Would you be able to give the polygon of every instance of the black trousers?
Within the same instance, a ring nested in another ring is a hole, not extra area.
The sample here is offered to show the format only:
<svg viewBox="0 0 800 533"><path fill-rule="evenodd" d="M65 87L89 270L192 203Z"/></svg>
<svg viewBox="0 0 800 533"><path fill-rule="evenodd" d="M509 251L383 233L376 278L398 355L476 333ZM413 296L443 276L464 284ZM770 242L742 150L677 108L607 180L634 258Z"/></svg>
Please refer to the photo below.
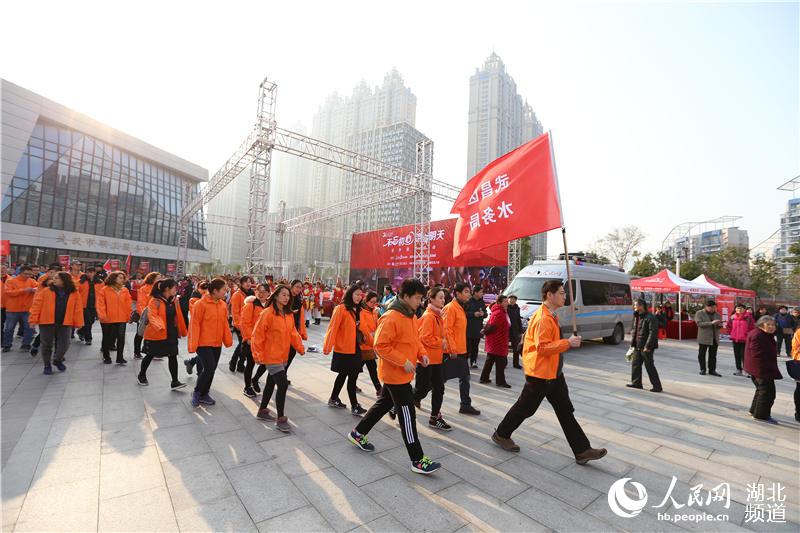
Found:
<svg viewBox="0 0 800 533"><path fill-rule="evenodd" d="M426 397L429 391L432 391L430 417L437 417L440 413L445 390L444 379L444 364L429 364L426 368L421 365L417 365L415 386L413 392L415 401L420 401Z"/></svg>
<svg viewBox="0 0 800 533"><path fill-rule="evenodd" d="M781 352L782 346L785 346L785 350L787 357L791 357L791 344L793 335L789 334L790 335L785 334L778 328L775 333L777 348L777 355L780 356Z"/></svg>
<svg viewBox="0 0 800 533"><path fill-rule="evenodd" d="M330 398L333 399L338 399L341 390L347 380L347 391L351 409L359 404L357 398L357 380L359 372L357 370L352 372L339 372L336 377Z"/></svg>
<svg viewBox="0 0 800 533"><path fill-rule="evenodd" d="M662 389L662 385L656 368L654 362L654 350L645 352L637 349L634 353L631 370L631 384L637 387L642 387L642 369L643 363L651 384L654 389Z"/></svg>
<svg viewBox="0 0 800 533"><path fill-rule="evenodd" d="M150 348L142 361L140 368L140 375L146 378L146 372L151 362L154 357L168 357L168 366L171 377L172 383L178 382L178 368L177 353L161 353L156 349L152 349L153 345L151 343Z"/></svg>
<svg viewBox="0 0 800 533"><path fill-rule="evenodd" d="M749 412L757 419L766 420L771 417L771 409L774 403L776 396L775 384L773 379L766 379L751 377L751 379L756 388Z"/></svg>
<svg viewBox="0 0 800 533"><path fill-rule="evenodd" d="M245 366L245 357L242 351L243 338L239 329L234 328L234 333L237 335L238 343L234 351L229 364L235 364L238 366Z"/></svg>
<svg viewBox="0 0 800 533"><path fill-rule="evenodd" d="M700 370L705 372L707 368L709 373L714 373L716 370L716 359L718 347L718 344L710 345L699 344L698 361L700 366ZM706 366L706 352L708 355Z"/></svg>
<svg viewBox="0 0 800 533"><path fill-rule="evenodd" d="M795 416L796 420L800 421L800 381L796 382L796 387L794 393Z"/></svg>
<svg viewBox="0 0 800 533"><path fill-rule="evenodd" d="M265 409L268 405L276 385L277 391L275 399L278 418L284 416L284 411L286 394L288 387L288 382L285 370L274 374L269 374L264 389L260 405L260 409Z"/></svg>
<svg viewBox="0 0 800 533"><path fill-rule="evenodd" d="M490 380L491 371L493 364L496 368L496 385L506 385L505 370L507 363L507 356L500 356L487 353L486 359L483 368L480 379L483 382Z"/></svg>
<svg viewBox="0 0 800 533"><path fill-rule="evenodd" d="M360 434L366 435L382 417L386 415L394 405L398 417L404 442L410 459L414 462L419 461L423 456L423 451L419 439L416 426L415 409L413 402L413 389L410 384L383 384L379 398L367 412L355 429Z"/></svg>
<svg viewBox="0 0 800 533"><path fill-rule="evenodd" d="M511 334L510 341L512 345L513 351L513 366L520 366L520 356L522 351L521 340L521 334Z"/></svg>
<svg viewBox="0 0 800 533"><path fill-rule="evenodd" d="M548 380L526 376L526 382L518 399L508 412L496 430L498 435L505 438L510 438L512 434L524 421L535 413L543 399L546 398L553 408L568 442L574 454L580 454L591 447L588 439L574 416L574 408L569 397L568 388L563 374L552 380Z"/></svg>
<svg viewBox="0 0 800 533"><path fill-rule="evenodd" d="M736 368L738 371L742 371L743 367L742 365L743 361L746 344L745 342L737 342L733 341L733 348Z"/></svg>
<svg viewBox="0 0 800 533"><path fill-rule="evenodd" d="M110 358L110 352L116 350L118 363L123 357L125 339L126 323L111 323L101 324L103 336L101 344L101 350L104 358Z"/></svg>
<svg viewBox="0 0 800 533"><path fill-rule="evenodd" d="M266 371L267 370L265 365L259 365L254 377L253 372L255 366L255 362L253 358L251 346L249 342L245 341L242 345L242 351L245 357L246 362L244 376L244 388L251 387L253 382L257 382Z"/></svg>
<svg viewBox="0 0 800 533"><path fill-rule="evenodd" d="M194 391L201 395L206 395L210 390L211 386L221 353L221 347L198 347L196 352L201 362L198 366L202 365L202 370L197 379Z"/></svg>
<svg viewBox="0 0 800 533"><path fill-rule="evenodd" d="M362 368L366 367L373 385L377 393L381 388L380 381L378 377L377 368L377 359L373 359L369 360L362 361Z"/></svg>
<svg viewBox="0 0 800 533"><path fill-rule="evenodd" d="M92 327L96 319L96 309L86 307L83 311L84 322L84 326L78 330L79 335L83 337L85 341L90 341L93 339L92 334Z"/></svg>
<svg viewBox="0 0 800 533"><path fill-rule="evenodd" d="M288 370L292 363L296 355L296 351L294 347L290 347L288 360L286 366L286 371L288 377Z"/></svg>
<svg viewBox="0 0 800 533"><path fill-rule="evenodd" d="M467 353L469 357L470 365L476 364L478 357L480 342L480 337L476 338L467 338Z"/></svg>
<svg viewBox="0 0 800 533"><path fill-rule="evenodd" d="M147 353L147 341L144 341L144 338L137 333L134 338L134 354L139 355L142 353L142 349L143 341L145 345L144 348L145 353Z"/></svg>

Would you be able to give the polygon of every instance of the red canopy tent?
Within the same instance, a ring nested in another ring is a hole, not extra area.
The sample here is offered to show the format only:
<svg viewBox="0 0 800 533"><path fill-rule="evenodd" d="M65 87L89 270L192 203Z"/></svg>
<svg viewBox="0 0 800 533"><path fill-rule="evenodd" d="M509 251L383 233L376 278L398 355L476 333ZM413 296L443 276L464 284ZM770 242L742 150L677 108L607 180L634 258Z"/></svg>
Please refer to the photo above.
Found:
<svg viewBox="0 0 800 533"><path fill-rule="evenodd" d="M756 292L751 290L741 289L728 286L715 281L704 274L703 274L692 280L694 282L719 288L721 294L733 296L741 298L752 299L756 299Z"/></svg>

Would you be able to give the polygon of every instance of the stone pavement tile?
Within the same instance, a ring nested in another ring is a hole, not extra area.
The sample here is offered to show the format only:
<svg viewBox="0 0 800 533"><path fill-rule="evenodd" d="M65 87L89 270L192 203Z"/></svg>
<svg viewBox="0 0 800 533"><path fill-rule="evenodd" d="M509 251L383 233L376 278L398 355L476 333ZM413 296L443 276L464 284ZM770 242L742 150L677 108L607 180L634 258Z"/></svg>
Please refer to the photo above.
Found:
<svg viewBox="0 0 800 533"><path fill-rule="evenodd" d="M443 505L464 520L468 520L476 529L484 531L510 532L537 531L547 531L546 527L494 497L492 493L478 488L468 483L462 482L437 493L438 497L443 501Z"/></svg>
<svg viewBox="0 0 800 533"><path fill-rule="evenodd" d="M367 492L356 486L340 472L334 468L327 468L307 475L293 478L294 483L333 529L338 532L348 531L359 525L366 524L386 514L385 510L368 496Z"/></svg>
<svg viewBox="0 0 800 533"><path fill-rule="evenodd" d="M179 532L175 517L166 487L158 487L100 501L99 515L98 519L99 531L136 532Z"/></svg>
<svg viewBox="0 0 800 533"><path fill-rule="evenodd" d="M456 529L456 533L483 533L483 530L476 525L472 523L468 523L457 530Z"/></svg>
<svg viewBox="0 0 800 533"><path fill-rule="evenodd" d="M144 416L141 419L110 423L104 423L103 426L101 446L101 453L105 454L139 449L154 444L154 438L148 421Z"/></svg>
<svg viewBox="0 0 800 533"><path fill-rule="evenodd" d="M73 398L66 398L62 400L55 418L57 419L77 417L82 417L86 415L101 415L102 411L102 394L96 394L94 395L77 397Z"/></svg>
<svg viewBox="0 0 800 533"><path fill-rule="evenodd" d="M628 433L646 441L663 446L705 459L709 457L713 450L687 440L678 436L667 436L639 427L634 427Z"/></svg>
<svg viewBox="0 0 800 533"><path fill-rule="evenodd" d="M386 510L412 531L454 531L466 524L466 520L443 506L441 501L434 495L421 490L415 485L396 475L389 478L377 481L363 487L366 493Z"/></svg>
<svg viewBox="0 0 800 533"><path fill-rule="evenodd" d="M453 432L439 433L436 437L435 442L442 448L452 453L460 455L469 455L480 461L487 466L492 466L500 463L507 459L503 454L499 454L500 448L495 445L491 440L491 433L487 432L483 434L471 434L465 431L451 431Z"/></svg>
<svg viewBox="0 0 800 533"><path fill-rule="evenodd" d="M98 501L98 495L99 485L96 479L85 479L64 485L52 486L29 491L21 510L14 531L30 531L34 532L51 531L80 532L91 531L97 531Z"/></svg>
<svg viewBox="0 0 800 533"><path fill-rule="evenodd" d="M157 446L162 461L175 461L184 458L209 452L210 449L196 424L189 424L170 427L161 427L153 431L153 437Z"/></svg>
<svg viewBox="0 0 800 533"><path fill-rule="evenodd" d="M41 454L41 449L36 450L16 450L10 455L8 464L2 471L0 478L2 485L2 511L4 526L9 521L16 522L16 518L22 506L39 462Z"/></svg>
<svg viewBox="0 0 800 533"><path fill-rule="evenodd" d="M483 464L467 455L448 455L440 461L446 465L447 470L489 494L501 500L506 501L530 488L529 484L522 481L522 477L511 475L497 466L493 467Z"/></svg>
<svg viewBox="0 0 800 533"><path fill-rule="evenodd" d="M355 529L351 530L351 533L381 533L385 532L400 533L408 532L408 529L390 514L387 514L366 524L364 524Z"/></svg>
<svg viewBox="0 0 800 533"><path fill-rule="evenodd" d="M335 431L328 425L324 422L316 418L305 418L297 422L298 426L292 431L305 442L310 445L315 449L346 439L346 434L341 434ZM354 416L347 414L350 420L354 420ZM344 421L349 420L345 417ZM341 425L341 420L338 425Z"/></svg>
<svg viewBox="0 0 800 533"><path fill-rule="evenodd" d="M272 532L325 533L334 531L327 522L314 507L309 506L289 512L257 524L258 530L263 533Z"/></svg>
<svg viewBox="0 0 800 533"><path fill-rule="evenodd" d="M339 441L327 446L315 448L317 452L327 461L350 479L355 485L360 486L390 476L392 472L383 462L377 459L370 454L359 449L343 437Z"/></svg>
<svg viewBox="0 0 800 533"><path fill-rule="evenodd" d="M606 494L596 499L596 500L584 509L584 511L601 520L613 526L615 530L624 531L670 532L676 532L687 531L678 525L668 521L662 520L658 520L656 515L646 512L642 512L636 516L631 518L625 518L617 516L611 509L608 503Z"/></svg>
<svg viewBox="0 0 800 533"><path fill-rule="evenodd" d="M206 453L177 460L173 462L169 461L161 463L167 485L169 489L174 509L179 511L234 496L235 492L226 475L215 456L211 453Z"/></svg>
<svg viewBox="0 0 800 533"><path fill-rule="evenodd" d="M84 479L93 479L97 481L100 475L100 441L96 440L48 448L43 451L31 485L31 489L37 489L57 485L61 485Z"/></svg>
<svg viewBox="0 0 800 533"><path fill-rule="evenodd" d="M517 457L500 464L496 468L526 483L579 509L583 509L602 494L596 490L557 473L551 471L521 457ZM465 478L471 482L472 478Z"/></svg>
<svg viewBox="0 0 800 533"><path fill-rule="evenodd" d="M287 437L288 435L276 429L275 421L271 421L259 420L252 414L245 415L236 417L239 424L245 431L247 431L256 442L261 442L274 439L279 439ZM309 417L297 420L290 417L289 422L294 433L306 420L312 419Z"/></svg>
<svg viewBox="0 0 800 533"><path fill-rule="evenodd" d="M107 398L113 398L113 396L105 396L106 400L103 403L102 415L103 429L109 424L132 421L138 421L146 418L144 406L141 400L130 400L126 399L120 400Z"/></svg>
<svg viewBox="0 0 800 533"><path fill-rule="evenodd" d="M620 478L635 465L646 465L647 469L669 477L675 475L682 479L690 479L697 471L693 469L658 457L654 454L647 454L616 443L598 443L597 446L606 447L609 451L609 455L604 459L590 463L594 467ZM616 468L614 462L621 464L621 468ZM702 461L694 456L690 456Z"/></svg>
<svg viewBox="0 0 800 533"><path fill-rule="evenodd" d="M719 464L729 465L735 469L747 472L751 475L762 475L772 479L779 480L789 484L794 484L798 482L798 473L797 468L788 468L782 465L775 465L768 462L755 459L742 458L732 454L718 451L714 451L710 457L708 462L715 462Z"/></svg>
<svg viewBox="0 0 800 533"><path fill-rule="evenodd" d="M766 461L769 455L769 451L768 447L760 446L756 447L744 446L728 441L713 438L693 432L681 432L680 438L686 441L692 442L705 449L711 450L747 460Z"/></svg>
<svg viewBox="0 0 800 533"><path fill-rule="evenodd" d="M664 447L659 447L651 456L662 460L667 463L671 463L676 466L673 470L681 469L695 472L699 471L708 473L714 475L724 471L730 483L735 482L745 484L752 481L753 473L747 471L739 468L734 469L725 467L723 463L711 460L702 459L698 457ZM683 478L692 477L683 475Z"/></svg>
<svg viewBox="0 0 800 533"><path fill-rule="evenodd" d="M227 469L249 464L261 462L266 459L266 454L263 450L247 431L240 429L238 430L210 435L206 437L206 442L219 461L223 469Z"/></svg>
<svg viewBox="0 0 800 533"><path fill-rule="evenodd" d="M58 419L53 422L46 442L45 447L59 446L66 444L72 444L84 441L94 441L101 438L101 421L99 413L96 415L89 415L71 418Z"/></svg>
<svg viewBox="0 0 800 533"><path fill-rule="evenodd" d="M411 471L411 462L404 446L385 451L374 456L375 458L384 462L388 468L408 481L417 485L433 493L437 493L444 489L462 481L462 479L447 469L448 464L452 461L459 460L459 456L449 454L443 457L438 457L434 459L442 462L442 468L437 471L435 475L423 476Z"/></svg>
<svg viewBox="0 0 800 533"><path fill-rule="evenodd" d="M135 450L130 450L123 453L107 454L101 456L100 483L100 500L105 500L132 493L154 488L165 486L164 476L156 449L153 445Z"/></svg>
<svg viewBox="0 0 800 533"><path fill-rule="evenodd" d="M587 424L582 426L584 431L590 439L596 441L600 440L609 442L622 444L630 448L649 454L658 448L659 444L651 442L645 439L639 438L632 434L627 432L630 427L622 432L609 427L592 424Z"/></svg>
<svg viewBox="0 0 800 533"><path fill-rule="evenodd" d="M610 525L585 512L570 506L555 498L536 489L532 488L505 503L546 527L558 531L607 531L611 529Z"/></svg>
<svg viewBox="0 0 800 533"><path fill-rule="evenodd" d="M251 399L243 395L240 390L240 393L232 396L221 396L218 400L218 404L222 404L228 411L236 417L244 416L247 415L254 416L258 409L260 398Z"/></svg>
<svg viewBox="0 0 800 533"><path fill-rule="evenodd" d="M296 436L292 435L282 439L274 439L261 442L260 446L267 455L267 460L273 460L289 478L311 473L329 467L329 463L310 446L305 443Z"/></svg>
<svg viewBox="0 0 800 533"><path fill-rule="evenodd" d="M199 531L228 532L256 532L257 529L241 502L235 495L225 498L212 501L196 506L180 510L176 510L175 514L180 531L186 532Z"/></svg>
<svg viewBox="0 0 800 533"><path fill-rule="evenodd" d="M64 399L81 397L86 396L102 396L103 390L103 383L102 379L80 381L69 382L66 387L63 397Z"/></svg>
<svg viewBox="0 0 800 533"><path fill-rule="evenodd" d="M402 435L398 427L396 430L396 436L400 438L393 438L374 428L370 432L368 436L370 442L375 445L376 451L381 452L400 446L404 446L402 440ZM352 431L357 424L357 420L355 418L352 422L338 425L331 428L336 432L341 435L346 439L350 431ZM420 435L423 446L427 439ZM417 418L418 429L422 429Z"/></svg>
<svg viewBox="0 0 800 533"><path fill-rule="evenodd" d="M95 368L79 369L73 368L69 370L68 383L87 381L103 380L104 373L102 368L97 367Z"/></svg>
<svg viewBox="0 0 800 533"><path fill-rule="evenodd" d="M280 470L273 462L262 462L231 469L226 472L229 479L253 521L257 523L308 505L307 500L289 479Z"/></svg>
<svg viewBox="0 0 800 533"><path fill-rule="evenodd" d="M594 489L602 493L607 493L612 484L623 476L613 475L593 467L594 463L599 463L603 459L590 463L587 465L579 465L573 462L573 464L560 470L558 473L579 483Z"/></svg>
<svg viewBox="0 0 800 533"><path fill-rule="evenodd" d="M610 419L615 421L633 426L632 429L643 429L664 436L673 436L684 429L680 426L672 424L669 420L663 420L655 419L650 415L629 410L625 412L610 412L604 416L604 419ZM602 425L604 422L603 418L595 421L595 422ZM632 431L628 430L629 434Z"/></svg>
<svg viewBox="0 0 800 533"><path fill-rule="evenodd" d="M565 467L575 463L575 459L565 441L562 445L555 449L543 446L530 447L521 445L520 452L507 452L496 446L496 452L504 461L518 456L533 462L542 467L555 471L559 471ZM517 442L516 435L514 435L515 442Z"/></svg>
<svg viewBox="0 0 800 533"><path fill-rule="evenodd" d="M194 419L189 407L182 402L177 403L154 405L145 402L145 408L154 431L163 428L167 428L189 424L193 424Z"/></svg>
<svg viewBox="0 0 800 533"><path fill-rule="evenodd" d="M225 407L218 404L213 410L204 410L198 409L192 411L193 420L197 423L200 428L203 435L209 435L243 429L239 421Z"/></svg>

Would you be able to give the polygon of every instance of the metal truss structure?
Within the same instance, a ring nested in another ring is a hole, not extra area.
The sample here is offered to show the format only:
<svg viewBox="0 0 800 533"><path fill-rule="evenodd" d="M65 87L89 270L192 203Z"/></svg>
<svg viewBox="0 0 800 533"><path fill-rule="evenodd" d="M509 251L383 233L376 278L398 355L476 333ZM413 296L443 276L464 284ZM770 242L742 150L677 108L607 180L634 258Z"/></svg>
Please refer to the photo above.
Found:
<svg viewBox="0 0 800 533"><path fill-rule="evenodd" d="M508 268L507 279L509 285L520 269L521 253L521 239L515 239L508 242ZM530 238L529 236L524 238Z"/></svg>

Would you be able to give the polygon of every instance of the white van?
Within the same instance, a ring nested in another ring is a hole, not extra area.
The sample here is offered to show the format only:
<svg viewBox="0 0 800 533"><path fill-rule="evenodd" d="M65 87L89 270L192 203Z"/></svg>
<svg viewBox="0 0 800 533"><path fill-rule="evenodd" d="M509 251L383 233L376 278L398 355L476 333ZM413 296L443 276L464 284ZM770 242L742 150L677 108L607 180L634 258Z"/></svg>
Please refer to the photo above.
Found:
<svg viewBox="0 0 800 533"><path fill-rule="evenodd" d="M579 334L585 339L601 338L607 343L616 345L624 341L625 333L632 328L633 309L629 275L613 267L570 261L570 266L576 303L576 320ZM522 318L523 330L527 328L528 320L541 304L541 287L547 280L560 279L566 284L566 263L562 261L537 261L521 270L502 294L517 296ZM566 338L572 334L571 317L568 292L567 304L557 312L562 334Z"/></svg>

